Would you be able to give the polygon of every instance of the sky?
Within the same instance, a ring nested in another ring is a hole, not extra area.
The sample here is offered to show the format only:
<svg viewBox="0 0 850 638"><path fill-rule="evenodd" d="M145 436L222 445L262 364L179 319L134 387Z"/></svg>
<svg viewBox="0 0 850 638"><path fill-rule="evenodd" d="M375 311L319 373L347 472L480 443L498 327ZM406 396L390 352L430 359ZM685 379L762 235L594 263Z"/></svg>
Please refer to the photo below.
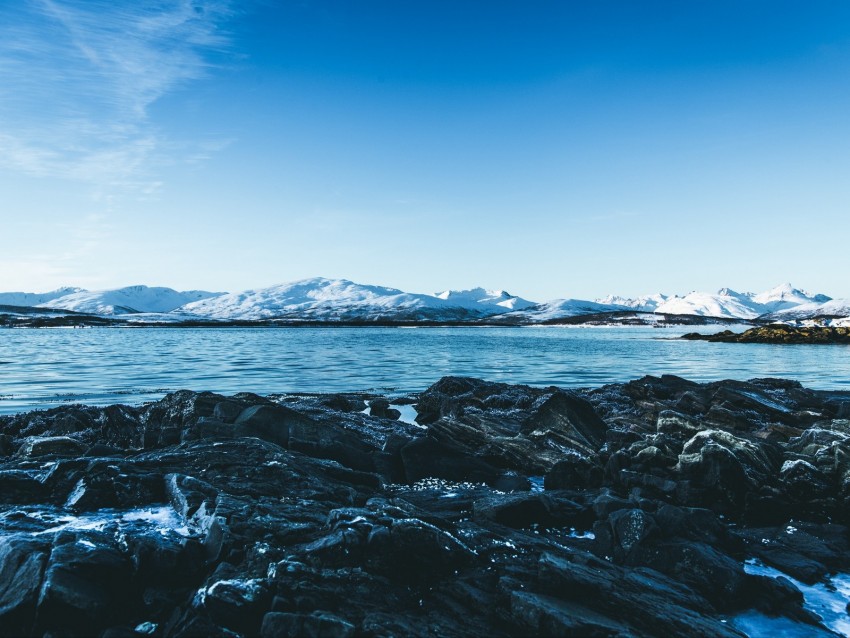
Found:
<svg viewBox="0 0 850 638"><path fill-rule="evenodd" d="M97 289L139 284L233 292L322 275L422 292L485 286L537 300L717 290L760 291L786 281L813 292L850 298L850 3L842 1L634 1L296 0L25 0L0 3L0 291L42 292L66 285Z"/></svg>

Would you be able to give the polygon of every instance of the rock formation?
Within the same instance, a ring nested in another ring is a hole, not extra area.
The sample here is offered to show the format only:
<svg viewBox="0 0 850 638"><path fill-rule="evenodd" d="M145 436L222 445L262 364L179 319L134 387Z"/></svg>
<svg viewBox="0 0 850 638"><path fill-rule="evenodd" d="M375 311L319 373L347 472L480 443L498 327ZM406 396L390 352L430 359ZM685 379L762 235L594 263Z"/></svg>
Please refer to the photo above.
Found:
<svg viewBox="0 0 850 638"><path fill-rule="evenodd" d="M399 412L380 396L332 395L263 397L242 393L231 397L182 391L145 406L66 407L0 418L0 635L163 636L478 636L483 635L736 636L735 615L750 610L809 626L812 635L827 634L791 580L748 573L744 560L757 560L807 584L850 568L847 500L850 495L850 393L818 392L776 378L701 384L666 375L583 391L498 384L465 378L444 378L415 398L418 424L399 421Z"/></svg>

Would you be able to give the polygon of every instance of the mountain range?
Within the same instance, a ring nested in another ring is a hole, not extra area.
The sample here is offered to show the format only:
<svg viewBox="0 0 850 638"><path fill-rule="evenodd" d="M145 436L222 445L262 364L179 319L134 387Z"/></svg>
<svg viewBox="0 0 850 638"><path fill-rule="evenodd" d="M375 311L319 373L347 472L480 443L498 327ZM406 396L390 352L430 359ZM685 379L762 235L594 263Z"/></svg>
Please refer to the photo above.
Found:
<svg viewBox="0 0 850 638"><path fill-rule="evenodd" d="M632 298L611 295L594 300L562 299L538 303L496 289L448 290L433 294L411 293L388 287L358 284L344 279L311 278L264 288L232 293L200 291L178 291L168 288L139 285L116 289L89 291L78 288L63 288L47 293L0 293L0 305L43 308L106 316L127 316L138 320L177 321L195 319L222 321L276 320L321 322L348 321L421 321L461 322L495 318L499 323L534 324L590 315L642 313L734 320L804 321L824 317L842 320L850 317L850 300L834 300L823 294L812 295L787 284L759 293L740 293L726 287L715 293L691 292L683 296L656 294Z"/></svg>

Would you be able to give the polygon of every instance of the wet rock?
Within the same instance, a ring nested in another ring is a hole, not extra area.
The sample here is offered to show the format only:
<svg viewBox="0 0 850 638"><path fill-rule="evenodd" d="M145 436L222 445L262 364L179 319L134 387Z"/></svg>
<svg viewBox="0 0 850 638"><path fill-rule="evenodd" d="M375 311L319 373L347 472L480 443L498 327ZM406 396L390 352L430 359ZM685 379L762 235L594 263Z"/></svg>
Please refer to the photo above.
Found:
<svg viewBox="0 0 850 638"><path fill-rule="evenodd" d="M511 594L510 611L514 621L521 626L530 629L536 636L587 636L591 637L620 636L629 634L628 627L603 615L575 602L562 600L555 597L523 591L515 591Z"/></svg>
<svg viewBox="0 0 850 638"><path fill-rule="evenodd" d="M604 442L607 426L595 412L591 403L575 394L564 391L558 391L549 396L522 424L521 433L530 436L546 436L554 438L566 449L574 449L587 454L594 454Z"/></svg>
<svg viewBox="0 0 850 638"><path fill-rule="evenodd" d="M491 465L464 452L437 441L430 437L421 437L406 444L400 451L407 482L412 483L424 478L435 477L455 481L481 482L491 484L499 478L501 472Z"/></svg>
<svg viewBox="0 0 850 638"><path fill-rule="evenodd" d="M343 412L361 412L368 406L361 397L350 396L341 394L323 395L320 400L324 406L332 410Z"/></svg>
<svg viewBox="0 0 850 638"><path fill-rule="evenodd" d="M371 416L396 420L400 418L401 414L399 410L390 407L389 401L382 398L369 401L369 407Z"/></svg>
<svg viewBox="0 0 850 638"><path fill-rule="evenodd" d="M668 434L672 436L684 438L685 440L689 439L699 431L706 429L706 426L698 421L680 413L670 410L664 410L658 416L656 423L656 431L661 434Z"/></svg>
<svg viewBox="0 0 850 638"><path fill-rule="evenodd" d="M264 581L257 579L226 579L217 581L207 587L201 589L196 596L193 604L197 607L202 608L216 625L244 634L256 635L260 629L260 625L263 613L269 607L271 600L270 593Z"/></svg>
<svg viewBox="0 0 850 638"><path fill-rule="evenodd" d="M639 509L621 509L611 513L608 519L612 532L615 545L614 550L621 563L627 560L631 552L660 533L654 517Z"/></svg>
<svg viewBox="0 0 850 638"><path fill-rule="evenodd" d="M14 450L14 441L13 437L7 434L0 433L0 456L8 456L12 454Z"/></svg>
<svg viewBox="0 0 850 638"><path fill-rule="evenodd" d="M286 447L289 441L290 428L293 424L307 419L293 410L277 405L263 404L249 407L242 411L234 422L235 433L240 436L255 436L267 441Z"/></svg>
<svg viewBox="0 0 850 638"><path fill-rule="evenodd" d="M243 410L243 405L239 402L226 400L217 402L213 409L212 418L223 423L231 424L235 422Z"/></svg>
<svg viewBox="0 0 850 638"><path fill-rule="evenodd" d="M133 584L131 567L128 560L115 548L111 546L110 539L94 534L80 535L68 534L63 538L57 540L49 558L38 603L38 618L45 628L66 628L85 633L94 633L130 611L137 594Z"/></svg>
<svg viewBox="0 0 850 638"><path fill-rule="evenodd" d="M46 542L15 536L0 537L0 635L23 635L29 631L41 587L43 572L48 559L49 546Z"/></svg>
<svg viewBox="0 0 850 638"><path fill-rule="evenodd" d="M821 630L791 582L746 575L743 561L755 558L809 584L849 569L850 427L841 415L850 393L811 391L795 383L764 379L697 384L666 375L579 391L509 385L456 377L442 379L415 399L424 428L390 418L388 399L370 396L376 416L366 415L362 395L223 396L181 390L147 406L68 407L0 418L0 583L0 635L264 635L675 635L696 636L735 635L724 619L749 609L779 615ZM45 453L10 455L32 442L59 438L62 444L42 443Z"/></svg>
<svg viewBox="0 0 850 638"><path fill-rule="evenodd" d="M43 502L47 497L47 491L37 472L29 470L8 469L10 470L0 470L0 502L21 504Z"/></svg>
<svg viewBox="0 0 850 638"><path fill-rule="evenodd" d="M355 627L352 623L346 621L328 612L320 611L315 611L309 614L299 614L275 612L270 612L263 617L260 634L262 638L294 638L298 637L311 638L348 638L354 635Z"/></svg>
<svg viewBox="0 0 850 638"><path fill-rule="evenodd" d="M573 553L563 557L547 554L541 556L539 566L540 585L548 595L557 596L571 591L570 598L608 616L627 622L633 632L655 635L706 636L738 636L737 632L711 617L711 605L692 590L651 570L627 570L579 553Z"/></svg>
<svg viewBox="0 0 850 638"><path fill-rule="evenodd" d="M565 456L562 460L557 462L545 476L544 485L546 490L563 489L581 489L598 487L602 484L603 472L602 467L583 456L572 454Z"/></svg>
<svg viewBox="0 0 850 638"><path fill-rule="evenodd" d="M477 519L484 519L516 529L527 528L534 526L543 526L564 525L571 522L584 512L584 508L577 504L561 499L557 500L543 494L517 494L515 495L499 495L475 501L473 505L473 516Z"/></svg>
<svg viewBox="0 0 850 638"><path fill-rule="evenodd" d="M747 493L757 491L760 486L771 479L778 469L773 457L764 446L760 446L721 430L707 430L698 433L685 443L675 468L678 475L705 489L706 500L695 505L715 505L739 508L743 505Z"/></svg>
<svg viewBox="0 0 850 638"><path fill-rule="evenodd" d="M67 436L53 436L49 437L31 437L27 438L15 454L20 457L29 458L48 456L77 456L83 454L88 446L78 440Z"/></svg>
<svg viewBox="0 0 850 638"><path fill-rule="evenodd" d="M208 483L192 477L176 473L172 473L165 476L165 490L169 500L174 509L188 525L195 525L204 531L210 526L210 519L215 509L216 498L218 494L218 490Z"/></svg>

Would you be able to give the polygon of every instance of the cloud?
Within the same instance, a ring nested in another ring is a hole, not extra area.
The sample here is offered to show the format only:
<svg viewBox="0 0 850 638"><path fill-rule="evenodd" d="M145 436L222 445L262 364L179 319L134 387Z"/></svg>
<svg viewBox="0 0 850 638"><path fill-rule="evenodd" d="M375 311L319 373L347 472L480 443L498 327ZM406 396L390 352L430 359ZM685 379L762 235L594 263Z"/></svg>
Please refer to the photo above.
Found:
<svg viewBox="0 0 850 638"><path fill-rule="evenodd" d="M221 26L232 16L231 0L155 0L151 1L87 0L36 0L32 2L2 3L0 18L0 164L31 174L70 178L98 183L149 188L151 167L173 150L174 144L149 118L150 106L168 93L207 74L217 55L228 51L229 41Z"/></svg>
<svg viewBox="0 0 850 638"><path fill-rule="evenodd" d="M40 250L31 250L32 243L25 242L14 244L0 256L0 290L15 289L20 286L22 274L26 279L26 289L45 292L72 283L86 287L99 285L107 274L95 268L85 268L101 254L103 243L109 241L113 234L113 227L106 215L91 213L54 225L62 240ZM37 234L41 232L41 224L33 220L20 222L18 226L28 226L26 234ZM81 276L81 271L90 273Z"/></svg>

